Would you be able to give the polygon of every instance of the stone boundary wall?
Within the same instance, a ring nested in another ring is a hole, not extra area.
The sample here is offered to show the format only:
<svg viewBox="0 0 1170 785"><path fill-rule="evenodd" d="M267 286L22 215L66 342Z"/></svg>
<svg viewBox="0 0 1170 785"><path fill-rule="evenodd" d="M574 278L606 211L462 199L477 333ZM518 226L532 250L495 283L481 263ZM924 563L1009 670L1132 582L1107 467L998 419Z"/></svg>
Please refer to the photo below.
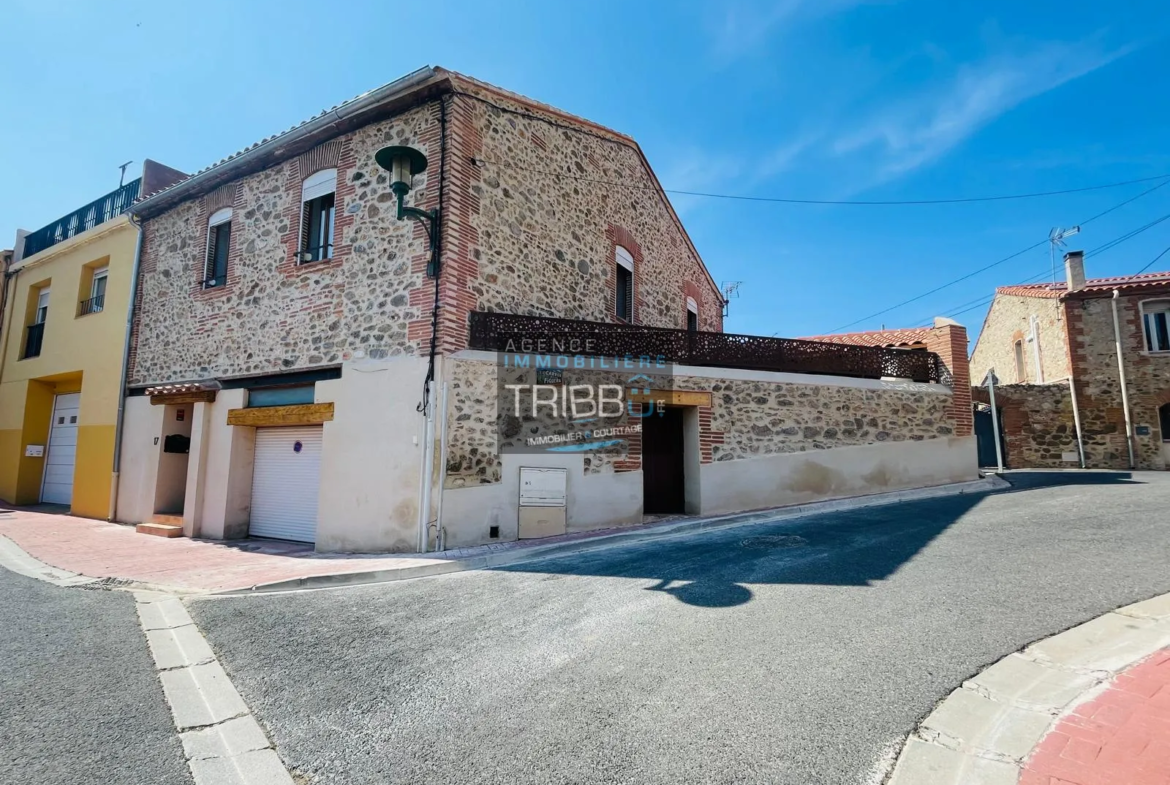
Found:
<svg viewBox="0 0 1170 785"><path fill-rule="evenodd" d="M995 390L996 403L1001 412L1000 426L1004 435L1005 463L1010 468L1075 468L1079 466L1079 458L1071 461L1065 460L1065 454L1078 453L1071 395L1067 382L1047 385L998 385ZM972 397L977 402L989 404L989 391L985 388L972 388Z"/></svg>
<svg viewBox="0 0 1170 785"><path fill-rule="evenodd" d="M670 381L675 390L712 392L712 407L699 407L701 464L725 462L779 454L830 449L838 447L944 438L955 436L952 391L938 385L715 369L683 368ZM501 467L496 438L496 365L486 355L484 359L449 359L444 362L443 379L449 383L448 451L445 487L456 488L501 481ZM635 439L628 455L593 454L585 458L585 473L618 472L641 469L640 445Z"/></svg>

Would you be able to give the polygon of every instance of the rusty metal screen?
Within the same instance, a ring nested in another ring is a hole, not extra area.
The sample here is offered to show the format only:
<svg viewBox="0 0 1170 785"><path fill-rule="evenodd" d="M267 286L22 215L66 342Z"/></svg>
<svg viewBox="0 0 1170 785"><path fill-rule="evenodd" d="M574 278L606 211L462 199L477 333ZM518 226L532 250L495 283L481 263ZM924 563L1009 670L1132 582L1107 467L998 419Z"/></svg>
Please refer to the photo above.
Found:
<svg viewBox="0 0 1170 785"><path fill-rule="evenodd" d="M491 351L516 351L521 341L542 341L541 351L602 356L663 357L667 362L684 365L879 379L886 377L908 379L918 382L951 383L938 354L928 351L851 345L713 332L704 332L487 312L473 312L470 316L470 348Z"/></svg>

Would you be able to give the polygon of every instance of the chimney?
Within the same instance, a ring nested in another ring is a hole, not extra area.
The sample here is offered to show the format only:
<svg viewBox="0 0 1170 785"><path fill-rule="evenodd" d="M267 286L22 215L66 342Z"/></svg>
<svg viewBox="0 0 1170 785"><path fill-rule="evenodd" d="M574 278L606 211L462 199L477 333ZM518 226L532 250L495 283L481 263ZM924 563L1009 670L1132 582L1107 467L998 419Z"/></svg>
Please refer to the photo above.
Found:
<svg viewBox="0 0 1170 785"><path fill-rule="evenodd" d="M1066 272L1067 292L1076 292L1084 289L1086 282L1084 267L1084 252L1079 250L1067 252L1064 257Z"/></svg>

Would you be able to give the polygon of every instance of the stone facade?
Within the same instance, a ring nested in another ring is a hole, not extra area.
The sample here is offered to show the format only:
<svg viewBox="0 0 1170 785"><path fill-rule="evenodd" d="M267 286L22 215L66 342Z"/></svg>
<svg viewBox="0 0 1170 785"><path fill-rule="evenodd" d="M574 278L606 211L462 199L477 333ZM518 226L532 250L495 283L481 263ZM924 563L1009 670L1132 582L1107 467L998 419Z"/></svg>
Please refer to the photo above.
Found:
<svg viewBox="0 0 1170 785"><path fill-rule="evenodd" d="M1013 342L1023 337L1029 386L1004 385L1012 394L1006 405L1018 410L1016 431L1005 434L1015 453L1013 467L1070 465L1055 455L1061 443L1065 453L1076 449L1068 444L1068 434L1076 433L1066 385L1050 384L1073 373L1087 467L1125 469L1129 464L1120 376L1118 370L1110 287L1090 281L1088 289L1073 293L1040 291L1034 296L998 292L971 360L973 380L980 381L992 366L1003 383L1014 378ZM1147 353L1141 317L1141 302L1170 299L1170 286L1143 286L1128 290L1117 302L1134 434L1136 469L1170 469L1160 431L1158 409L1170 400L1170 353ZM1034 356L1027 340L1029 320L1033 314L1040 316L1041 352L1047 386L1034 385ZM986 392L975 391L978 400L987 401ZM1008 428L1009 410L1005 408L1004 427ZM1060 343L1044 338L1059 334Z"/></svg>
<svg viewBox="0 0 1170 785"><path fill-rule="evenodd" d="M1080 465L1070 391L1066 382L1046 385L1000 385L995 390L996 404L1000 411L1000 427L1004 436L1004 460L1008 468L1072 468ZM991 401L987 388L975 388L973 392L975 400L987 404ZM1065 459L1069 456L1077 456L1070 461Z"/></svg>
<svg viewBox="0 0 1170 785"><path fill-rule="evenodd" d="M734 374L713 369L706 376L680 375L670 377L670 389L712 393L712 407L699 407L701 463L741 460L764 456L887 442L918 441L955 435L952 395L933 386L910 383L855 384L853 380L811 376L808 383L771 379L792 379L793 374L756 374L759 379L736 379ZM446 487L455 488L500 481L497 411L497 367L492 361L459 359L445 363L444 376L450 386L449 437ZM628 454L594 454L586 458L585 471L592 474L640 469L639 440L633 439Z"/></svg>
<svg viewBox="0 0 1170 785"><path fill-rule="evenodd" d="M1065 302L1080 409L1085 432L1087 460L1094 468L1125 468L1128 464L1125 425L1114 335L1111 299L1098 297L1082 299L1073 297ZM1170 402L1170 353L1147 353L1139 306L1143 301L1169 298L1170 293L1130 295L1119 298L1119 319L1132 421L1135 427L1134 445L1136 465L1139 469L1169 469L1161 439L1169 437L1160 432L1158 407Z"/></svg>
<svg viewBox="0 0 1170 785"><path fill-rule="evenodd" d="M439 283L439 344L447 352L467 346L467 314L481 310L614 322L615 244L625 245L635 258L635 324L686 328L686 297L698 302L700 330L721 330L721 297L633 139L452 75L452 92L386 119L331 139L296 157L224 185L145 221L142 272L132 349L131 386L288 372L341 364L347 360L421 354L429 348L435 285L425 274L428 247L420 223L397 220L386 174L374 162L374 152L390 143L420 148L432 163L427 172L416 177L409 203L429 210L442 204L442 274ZM317 170L334 167L338 170L333 259L298 264L302 181ZM224 205L232 207L232 233L226 285L203 288L210 214ZM444 184L438 182L443 155L447 162ZM441 154L443 123L447 123L446 152Z"/></svg>
<svg viewBox="0 0 1170 785"><path fill-rule="evenodd" d="M1029 384L1050 383L1069 377L1069 359L1067 345L1066 326L1060 301L1053 297L1037 297L997 294L986 318L977 345L970 359L971 377L976 384L982 381L989 369L994 368L1002 384ZM1023 354L1023 376L1017 373L1015 347L1017 341L1021 343ZM1038 341L1031 340L1031 323L1036 319ZM1043 379L1037 375L1036 354L1039 353Z"/></svg>
<svg viewBox="0 0 1170 785"><path fill-rule="evenodd" d="M300 233L301 181L314 172L306 171L314 156L307 154L240 180L144 222L143 258L130 385L277 373L339 363L366 355L374 358L419 353L421 341L407 337L408 324L423 318L423 307L411 301L412 292L423 288L426 246L413 222L397 221L385 173L374 163L374 152L388 144L412 144L430 155L437 155L438 105L433 103L327 143L329 156L317 156L318 168L337 168L336 218L333 259L299 265L295 257ZM233 208L231 242L226 285L206 289L202 286L210 214L225 202ZM424 174L411 197L424 204L435 201Z"/></svg>

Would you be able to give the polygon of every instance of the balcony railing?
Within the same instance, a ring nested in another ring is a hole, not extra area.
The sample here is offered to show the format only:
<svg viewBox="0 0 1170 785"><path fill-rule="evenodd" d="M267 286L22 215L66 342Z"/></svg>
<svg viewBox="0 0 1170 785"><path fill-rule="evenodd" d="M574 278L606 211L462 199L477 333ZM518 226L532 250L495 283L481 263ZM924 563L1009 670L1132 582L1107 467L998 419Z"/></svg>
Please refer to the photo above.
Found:
<svg viewBox="0 0 1170 785"><path fill-rule="evenodd" d="M85 315L102 311L104 306L104 293L86 300L81 301L79 307L79 315Z"/></svg>
<svg viewBox="0 0 1170 785"><path fill-rule="evenodd" d="M850 345L712 332L704 332L474 311L470 318L470 348L491 351L512 351L524 339L544 341L540 352L603 356L662 357L666 362L685 365L877 379L898 378L922 382L950 383L949 375L937 354L927 351Z"/></svg>
<svg viewBox="0 0 1170 785"><path fill-rule="evenodd" d="M44 329L44 323L30 324L27 328L23 359L36 357L40 355L42 345Z"/></svg>
<svg viewBox="0 0 1170 785"><path fill-rule="evenodd" d="M22 258L26 258L115 218L128 210L138 197L141 182L139 178L51 223L25 236Z"/></svg>

